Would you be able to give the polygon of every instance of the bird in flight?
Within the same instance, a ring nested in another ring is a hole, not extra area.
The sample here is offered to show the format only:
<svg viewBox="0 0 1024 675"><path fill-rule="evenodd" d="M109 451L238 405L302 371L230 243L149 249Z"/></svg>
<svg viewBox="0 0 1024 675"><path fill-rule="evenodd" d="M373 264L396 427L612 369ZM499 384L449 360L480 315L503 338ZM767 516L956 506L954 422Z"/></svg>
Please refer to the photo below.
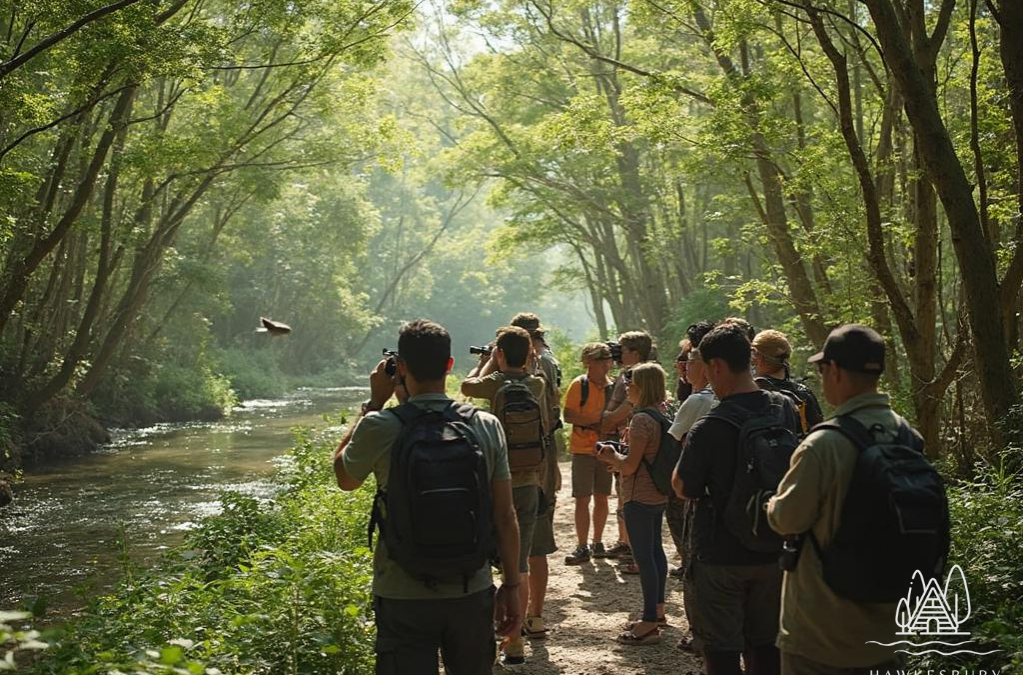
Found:
<svg viewBox="0 0 1024 675"><path fill-rule="evenodd" d="M269 319L265 317L260 317L261 327L256 329L256 333L266 333L273 337L285 335L291 333L292 329L289 325Z"/></svg>

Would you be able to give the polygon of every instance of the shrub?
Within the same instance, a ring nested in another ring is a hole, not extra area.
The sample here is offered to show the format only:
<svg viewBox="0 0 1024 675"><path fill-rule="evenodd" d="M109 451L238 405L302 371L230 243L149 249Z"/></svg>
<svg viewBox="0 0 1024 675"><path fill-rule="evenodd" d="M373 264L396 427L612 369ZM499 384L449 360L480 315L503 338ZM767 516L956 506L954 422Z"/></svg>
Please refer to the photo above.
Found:
<svg viewBox="0 0 1024 675"><path fill-rule="evenodd" d="M45 635L52 647L27 668L29 673L73 675L114 672L164 673L333 674L369 675L373 669L370 611L370 552L365 546L365 528L371 495L368 489L346 494L336 489L329 461L332 445L303 430L286 466L278 475L279 491L269 503L238 495L223 496L224 512L205 520L182 548L149 574L129 576L114 595L97 599L82 615L62 630Z"/></svg>

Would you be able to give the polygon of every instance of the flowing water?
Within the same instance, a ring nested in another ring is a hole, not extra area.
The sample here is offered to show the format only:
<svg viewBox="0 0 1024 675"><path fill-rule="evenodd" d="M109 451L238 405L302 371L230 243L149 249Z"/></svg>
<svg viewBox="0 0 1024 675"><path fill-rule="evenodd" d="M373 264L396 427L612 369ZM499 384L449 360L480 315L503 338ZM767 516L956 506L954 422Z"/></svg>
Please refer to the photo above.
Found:
<svg viewBox="0 0 1024 675"><path fill-rule="evenodd" d="M124 549L133 562L151 563L165 550L176 545L200 518L219 511L218 493L228 489L259 497L270 494L275 464L291 445L293 426L325 426L324 418L365 398L365 388L341 388L323 390L301 390L282 400L247 401L219 422L157 425L148 429L113 431L113 442L94 454L45 466L36 466L15 489L15 502L0 512L0 610L23 607L39 598L45 601L51 615L61 616L85 605L89 597L112 587L121 576Z"/></svg>

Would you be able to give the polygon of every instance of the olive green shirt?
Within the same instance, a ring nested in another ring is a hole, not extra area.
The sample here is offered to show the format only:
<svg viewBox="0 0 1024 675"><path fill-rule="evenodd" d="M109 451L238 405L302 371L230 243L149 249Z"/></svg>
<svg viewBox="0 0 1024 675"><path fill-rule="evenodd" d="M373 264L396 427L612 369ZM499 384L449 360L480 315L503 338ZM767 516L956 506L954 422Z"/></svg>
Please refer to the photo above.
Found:
<svg viewBox="0 0 1024 675"><path fill-rule="evenodd" d="M518 376L510 376L500 371L495 371L485 376L466 378L462 384L463 391L471 397L485 399L493 412L493 400L498 392L506 382ZM550 407L547 401L546 380L542 377L527 374L522 378L539 405L541 413L542 432L545 437L549 435L552 427L550 415ZM512 488L541 485L541 473L540 469L512 471Z"/></svg>
<svg viewBox="0 0 1024 675"><path fill-rule="evenodd" d="M462 576L439 580L428 587L423 581L409 574L396 562L389 557L383 537L377 537L373 560L374 575L372 589L374 594L383 598L412 600L460 597L482 591L491 586L492 580L489 562L482 566L464 586ZM394 414L385 410L378 412L371 412L361 418L343 454L345 471L356 480L364 480L373 472L378 488L387 488L391 451L403 425ZM476 434L483 452L492 483L510 478L505 437L499 422L494 416L479 410L473 417L470 424ZM411 397L409 401L424 409L441 410L452 401L445 394L423 394Z"/></svg>
<svg viewBox="0 0 1024 675"><path fill-rule="evenodd" d="M796 569L784 575L778 647L783 650L832 667L854 668L875 665L893 658L895 648L866 643L870 641L889 643L896 642L895 603L859 603L836 595L825 582L820 561L810 541L805 541ZM840 524L843 503L850 483L858 452L854 444L841 433L834 430L820 430L811 433L794 452L789 470L780 483L777 493L768 503L768 520L772 528L783 535L801 534L811 530L822 545L829 543ZM901 419L891 410L888 394L861 394L838 407L833 416L851 415L867 427L877 424L894 435Z"/></svg>

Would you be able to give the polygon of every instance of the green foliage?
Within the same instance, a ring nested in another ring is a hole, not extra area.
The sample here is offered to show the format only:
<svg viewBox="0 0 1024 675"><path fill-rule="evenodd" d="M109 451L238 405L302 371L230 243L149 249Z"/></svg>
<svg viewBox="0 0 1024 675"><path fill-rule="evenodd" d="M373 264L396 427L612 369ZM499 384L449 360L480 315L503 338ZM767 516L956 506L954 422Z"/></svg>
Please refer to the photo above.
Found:
<svg viewBox="0 0 1024 675"><path fill-rule="evenodd" d="M930 668L1004 668L1010 664L1019 673L1022 665L1021 636L1024 630L1020 608L1024 597L1021 574L1024 566L1021 543L1024 534L1020 505L1024 497L1020 474L1004 472L992 465L978 465L975 479L969 481L953 480L948 491L952 529L950 564L958 564L963 568L970 594L972 613L962 630L968 630L975 645L971 649L982 652L998 648L999 653L981 657L921 657L911 665L926 670ZM1019 450L1008 450L1003 459L1012 463Z"/></svg>
<svg viewBox="0 0 1024 675"><path fill-rule="evenodd" d="M287 392L287 379L281 371L276 355L269 349L250 350L237 348L215 350L213 357L216 367L230 382L231 387L236 393L239 400L246 400L260 398L278 398Z"/></svg>
<svg viewBox="0 0 1024 675"><path fill-rule="evenodd" d="M302 429L279 477L280 493L270 502L239 495L223 495L223 512L204 521L188 538L186 545L150 574L132 576L114 594L98 599L78 618L65 627L46 633L52 648L25 668L27 673L73 675L123 671L144 673L333 674L341 672L366 675L372 672L372 624L370 620L370 552L365 546L365 524L370 502L370 492L343 493L334 486L330 464L331 444Z"/></svg>

